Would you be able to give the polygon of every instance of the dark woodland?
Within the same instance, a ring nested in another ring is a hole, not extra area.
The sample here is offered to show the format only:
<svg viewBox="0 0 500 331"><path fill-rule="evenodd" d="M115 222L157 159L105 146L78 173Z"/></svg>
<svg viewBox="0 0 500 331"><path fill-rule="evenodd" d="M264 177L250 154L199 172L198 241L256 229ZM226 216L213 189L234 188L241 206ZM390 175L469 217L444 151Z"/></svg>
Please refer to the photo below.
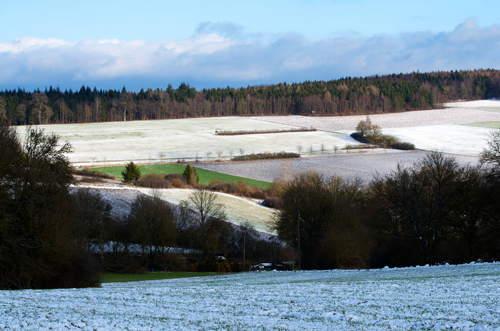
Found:
<svg viewBox="0 0 500 331"><path fill-rule="evenodd" d="M100 90L84 86L78 91L62 91L56 86L30 92L20 89L0 92L0 120L6 120L12 125L62 123L74 123L207 117L227 116L290 115L346 115L383 113L438 108L444 102L455 100L471 100L500 97L500 71L489 69L485 70L398 74L360 78L349 77L328 81L308 81L299 83L241 87L236 89L231 87L206 89L197 91L184 82L175 90L170 84L164 89L144 89L137 93L127 91L125 87L121 90Z"/></svg>

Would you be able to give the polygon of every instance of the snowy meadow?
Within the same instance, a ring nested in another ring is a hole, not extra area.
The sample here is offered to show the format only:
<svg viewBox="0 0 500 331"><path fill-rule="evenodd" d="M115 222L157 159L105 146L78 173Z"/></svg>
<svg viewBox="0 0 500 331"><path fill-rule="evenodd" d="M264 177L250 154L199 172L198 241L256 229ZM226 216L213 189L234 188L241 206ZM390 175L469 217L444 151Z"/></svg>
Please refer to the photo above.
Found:
<svg viewBox="0 0 500 331"><path fill-rule="evenodd" d="M0 329L17 330L118 330L252 330L424 330L500 330L500 262L475 264L389 269L284 272L254 272L239 274L143 282L102 284L102 288L10 291L0 291Z"/></svg>

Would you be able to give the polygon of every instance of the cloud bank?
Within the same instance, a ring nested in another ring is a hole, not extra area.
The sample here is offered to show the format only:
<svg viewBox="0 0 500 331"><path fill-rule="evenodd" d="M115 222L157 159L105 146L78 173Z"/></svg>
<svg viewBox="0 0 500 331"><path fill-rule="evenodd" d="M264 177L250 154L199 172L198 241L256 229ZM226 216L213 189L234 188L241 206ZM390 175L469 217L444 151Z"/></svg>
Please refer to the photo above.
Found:
<svg viewBox="0 0 500 331"><path fill-rule="evenodd" d="M95 85L99 88L144 87L165 87L169 82L176 83L185 81L198 88L220 86L238 86L310 80L325 80L348 76L363 76L404 72L491 68L500 68L500 26L478 27L474 20L467 20L452 31L439 33L419 32L396 35L377 35L370 37L338 37L316 40L310 40L296 34L291 34L275 37L269 42L260 41L245 37L241 28L232 22L216 23L204 22L199 25L192 37L186 39L149 42L144 40L122 41L114 39L85 40L75 43L57 39L44 39L24 37L11 42L0 42L0 88L59 86L63 88L85 85Z"/></svg>

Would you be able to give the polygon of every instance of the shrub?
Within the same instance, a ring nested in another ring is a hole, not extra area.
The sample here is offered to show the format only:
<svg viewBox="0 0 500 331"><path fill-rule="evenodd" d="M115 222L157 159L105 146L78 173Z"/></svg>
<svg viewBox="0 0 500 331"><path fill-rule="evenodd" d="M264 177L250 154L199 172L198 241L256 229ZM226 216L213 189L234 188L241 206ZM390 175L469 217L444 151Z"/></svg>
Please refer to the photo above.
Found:
<svg viewBox="0 0 500 331"><path fill-rule="evenodd" d="M174 187L176 188L180 188L184 187L184 183L182 182L183 181L177 178L173 178L171 182Z"/></svg>
<svg viewBox="0 0 500 331"><path fill-rule="evenodd" d="M283 152L269 153L262 153L243 155L237 156L231 159L233 161L246 161L251 160L270 159L274 159L295 158L299 158L301 154L287 152L281 151Z"/></svg>
<svg viewBox="0 0 500 331"><path fill-rule="evenodd" d="M95 177L107 179L115 179L115 177L98 170L91 170L87 169L77 170L73 168L71 169L71 173L72 173L76 175L88 177Z"/></svg>
<svg viewBox="0 0 500 331"><path fill-rule="evenodd" d="M168 174L164 176L164 179L168 181L172 182L173 179L179 179L183 184L187 184L186 180L182 174Z"/></svg>
<svg viewBox="0 0 500 331"><path fill-rule="evenodd" d="M242 181L235 182L231 183L226 183L216 179L211 181L207 187L209 190L231 194L254 198L259 199L263 199L266 197L266 193L262 188L253 187Z"/></svg>
<svg viewBox="0 0 500 331"><path fill-rule="evenodd" d="M405 150L413 150L415 149L415 145L411 143L405 142L400 142L396 141L391 144L390 147L394 149Z"/></svg>
<svg viewBox="0 0 500 331"><path fill-rule="evenodd" d="M158 189L163 188L170 188L174 185L168 180L166 180L164 175L158 174L145 174L138 182L137 180L137 185L143 187Z"/></svg>
<svg viewBox="0 0 500 331"><path fill-rule="evenodd" d="M105 181L101 178L95 177L82 177L82 178L77 181L77 182L82 183L102 183Z"/></svg>
<svg viewBox="0 0 500 331"><path fill-rule="evenodd" d="M242 130L232 131L228 130L220 131L216 131L216 135L238 135L259 134L279 133L294 132L305 132L318 131L314 128L313 127L309 128L295 128L280 130L252 130L254 131Z"/></svg>
<svg viewBox="0 0 500 331"><path fill-rule="evenodd" d="M267 197L263 200L262 204L263 206L276 209L282 208L283 204L282 199L278 197Z"/></svg>

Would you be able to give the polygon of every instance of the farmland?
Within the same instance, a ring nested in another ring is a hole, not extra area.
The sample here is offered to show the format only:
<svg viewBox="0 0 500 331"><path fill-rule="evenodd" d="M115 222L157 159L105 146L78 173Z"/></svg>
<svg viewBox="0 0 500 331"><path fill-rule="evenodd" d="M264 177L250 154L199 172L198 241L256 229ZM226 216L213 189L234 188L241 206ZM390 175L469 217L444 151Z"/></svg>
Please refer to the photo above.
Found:
<svg viewBox="0 0 500 331"><path fill-rule="evenodd" d="M360 145L348 135L353 132L358 122L365 119L365 115L322 117L288 116L201 118L190 119L51 125L39 126L49 132L54 132L73 145L75 152L69 155L71 163L99 166L121 164L131 161L142 163L168 162L182 160L194 160L205 161L226 160L235 155L268 152L301 152L302 156L325 154L329 155L345 153L342 149L348 145ZM380 126L385 133L415 144L418 149L427 150L440 150L447 153L472 156L477 156L485 146L485 140L490 129L495 128L500 121L500 112L491 109L499 108L499 101L485 100L469 102L446 104L451 108L371 115L372 122ZM296 132L227 136L217 136L214 131L290 130L299 127L311 127L319 130L311 132ZM23 132L24 128L18 127L19 132Z"/></svg>
<svg viewBox="0 0 500 331"><path fill-rule="evenodd" d="M317 150L322 143L330 149L336 146L340 149L349 144L359 144L347 135L324 132L291 132L254 135L220 136L215 134L215 130L286 130L294 127L285 125L266 122L248 118L225 117L223 118L207 118L172 120L97 123L39 126L49 132L53 132L60 135L62 141L70 141L74 148L74 153L69 155L70 161L77 164L98 165L107 165L131 161L147 163L165 161L175 161L184 159L193 160L207 160L228 159L233 155L269 152L296 152L299 145L305 150L312 145ZM18 131L23 132L23 128L19 126Z"/></svg>
<svg viewBox="0 0 500 331"><path fill-rule="evenodd" d="M234 176L223 173L198 168L197 173L201 184L208 185L213 180L218 180L229 183L240 181L244 181L251 186L259 187L265 189L269 187L271 183L262 181ZM138 166L142 174L147 174L151 173L158 174L182 174L186 166L182 164L155 164L151 165L140 165ZM109 167L93 168L89 170L98 170L117 178L122 179L122 175L121 172L126 168L123 166L113 166Z"/></svg>
<svg viewBox="0 0 500 331"><path fill-rule="evenodd" d="M109 329L198 330L356 330L416 329L437 330L451 329L470 330L494 330L500 327L500 292L497 285L500 274L500 263L483 264L451 265L394 269L348 270L286 272L257 272L207 277L177 279L127 283L103 283L102 288L4 291L0 292L0 329L30 330L61 329L105 330Z"/></svg>
<svg viewBox="0 0 500 331"><path fill-rule="evenodd" d="M398 163L409 165L420 160L425 156L427 152L421 151L405 151L385 150L381 152L369 151L362 151L352 150L349 154L329 155L319 155L311 157L304 157L300 159L248 161L246 162L232 162L200 163L197 167L238 176L246 177L260 180L270 182L280 179L289 179L299 173L309 171L316 171L327 177L334 176L339 176L346 179L360 178L366 183L370 182L376 174L384 175L397 168ZM480 160L477 156L471 156L453 155L459 163L464 165L468 163L475 164Z"/></svg>

